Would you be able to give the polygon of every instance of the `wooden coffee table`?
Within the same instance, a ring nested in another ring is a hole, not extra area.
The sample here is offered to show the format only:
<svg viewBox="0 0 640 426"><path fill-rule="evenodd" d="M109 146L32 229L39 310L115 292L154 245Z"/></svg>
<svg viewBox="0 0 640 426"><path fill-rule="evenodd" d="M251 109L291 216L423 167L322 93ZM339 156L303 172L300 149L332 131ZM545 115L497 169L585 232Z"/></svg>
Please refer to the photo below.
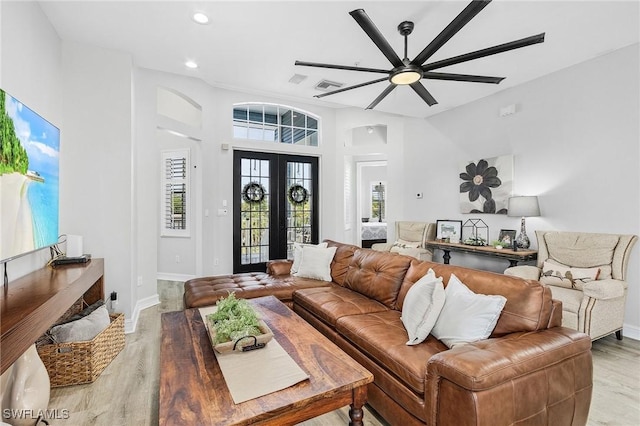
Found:
<svg viewBox="0 0 640 426"><path fill-rule="evenodd" d="M293 425L350 404L350 425L362 425L363 409L367 395L367 384L373 382L373 375L272 295L249 300L263 313L262 318L272 330L277 341L311 378L283 390L238 404L233 402L216 359L201 317L197 309L162 314L162 333L160 357L159 425Z"/></svg>

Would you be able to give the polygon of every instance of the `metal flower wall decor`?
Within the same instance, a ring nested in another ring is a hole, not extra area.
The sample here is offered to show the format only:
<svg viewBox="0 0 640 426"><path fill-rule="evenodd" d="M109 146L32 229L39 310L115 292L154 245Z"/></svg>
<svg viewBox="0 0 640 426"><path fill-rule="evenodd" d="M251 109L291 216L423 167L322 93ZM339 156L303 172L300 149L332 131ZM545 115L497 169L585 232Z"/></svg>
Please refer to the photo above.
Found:
<svg viewBox="0 0 640 426"><path fill-rule="evenodd" d="M476 162L471 162L462 165L463 172L460 173L460 205L461 213L482 213L507 214L508 199L512 195L513 177L513 155L504 156L482 159Z"/></svg>

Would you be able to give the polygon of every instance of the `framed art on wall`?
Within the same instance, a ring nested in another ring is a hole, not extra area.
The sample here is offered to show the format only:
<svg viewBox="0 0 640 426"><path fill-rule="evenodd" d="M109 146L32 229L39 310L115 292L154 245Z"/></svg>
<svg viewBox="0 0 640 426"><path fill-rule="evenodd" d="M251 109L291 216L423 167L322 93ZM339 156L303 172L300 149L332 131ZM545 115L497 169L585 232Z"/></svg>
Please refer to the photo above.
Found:
<svg viewBox="0 0 640 426"><path fill-rule="evenodd" d="M461 164L459 195L461 213L482 213L507 214L508 200L512 194L513 178L513 154L498 157L486 158Z"/></svg>
<svg viewBox="0 0 640 426"><path fill-rule="evenodd" d="M460 242L462 226L462 220L436 220L436 239L440 241L444 240L448 240L450 242L456 243Z"/></svg>

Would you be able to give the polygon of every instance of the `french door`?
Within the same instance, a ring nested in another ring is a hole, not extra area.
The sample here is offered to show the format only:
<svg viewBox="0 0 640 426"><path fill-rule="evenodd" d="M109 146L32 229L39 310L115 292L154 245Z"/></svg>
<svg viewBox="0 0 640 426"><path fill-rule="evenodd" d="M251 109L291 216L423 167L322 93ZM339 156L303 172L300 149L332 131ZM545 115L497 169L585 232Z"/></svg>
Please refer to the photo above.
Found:
<svg viewBox="0 0 640 426"><path fill-rule="evenodd" d="M258 271L265 271L267 260L292 258L293 242L318 243L318 159L314 157L243 151L234 151L234 244L234 273Z"/></svg>

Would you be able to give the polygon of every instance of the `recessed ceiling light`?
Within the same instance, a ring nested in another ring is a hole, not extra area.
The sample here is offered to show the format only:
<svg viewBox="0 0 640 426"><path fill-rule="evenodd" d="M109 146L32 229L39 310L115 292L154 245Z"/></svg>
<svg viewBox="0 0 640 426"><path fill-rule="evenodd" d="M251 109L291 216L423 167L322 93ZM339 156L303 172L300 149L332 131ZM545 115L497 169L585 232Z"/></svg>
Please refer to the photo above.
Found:
<svg viewBox="0 0 640 426"><path fill-rule="evenodd" d="M192 18L195 22L199 24L204 24L202 25L209 23L209 17L205 14L201 12L197 12L193 14Z"/></svg>
<svg viewBox="0 0 640 426"><path fill-rule="evenodd" d="M194 69L198 68L198 64L196 62L192 61L188 61L184 63L187 68Z"/></svg>

